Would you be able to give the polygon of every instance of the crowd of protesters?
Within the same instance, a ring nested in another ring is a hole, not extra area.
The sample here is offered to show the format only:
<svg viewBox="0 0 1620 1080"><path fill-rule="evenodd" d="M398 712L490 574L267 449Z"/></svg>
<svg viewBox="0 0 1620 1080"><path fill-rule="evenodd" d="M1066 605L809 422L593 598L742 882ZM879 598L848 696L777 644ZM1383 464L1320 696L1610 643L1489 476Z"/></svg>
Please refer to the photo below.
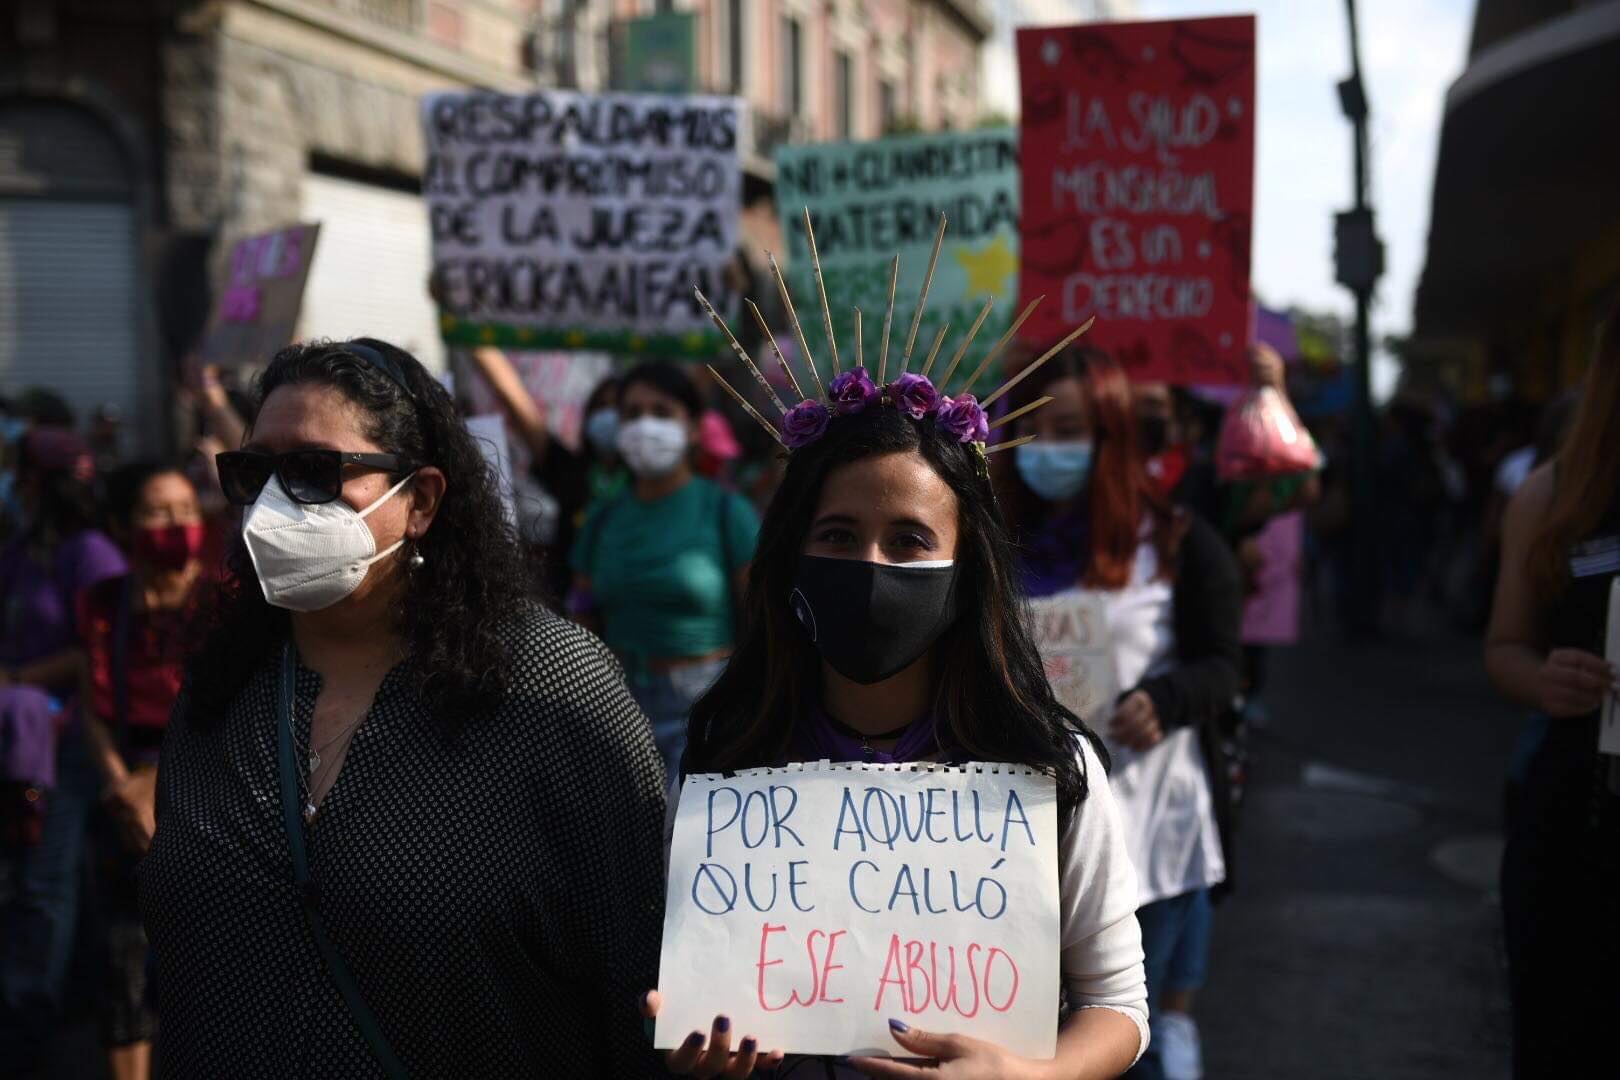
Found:
<svg viewBox="0 0 1620 1080"><path fill-rule="evenodd" d="M177 460L121 461L117 416L78 417L44 388L7 400L0 438L0 1058L16 1076L43 1075L63 1008L94 1006L112 1077L172 1076L341 1074L396 1055L420 1075L516 1075L544 1059L568 1073L739 1075L784 1064L722 1023L662 1061L642 1034L641 1013L655 1014L666 804L682 774L813 758L906 761L956 745L1054 769L1064 796L1066 840L1122 860L1093 874L1063 941L1065 987L1130 1024L1090 1015L1059 1042L1100 1074L1189 1080L1202 1074L1194 998L1204 979L1216 902L1230 889L1248 722L1259 720L1266 655L1242 634L1243 610L1265 567L1260 532L1285 514L1311 515L1307 594L1346 589L1343 446L1330 423L1318 431L1326 465L1263 483L1235 482L1215 467L1223 408L1185 389L1130 382L1107 354L1071 346L1023 383L1003 407L1034 441L989 470L891 408L836 429L810 452L750 461L740 415L688 366L649 360L622 368L585 399L577 445L559 438L509 358L491 347L464 353L459 373L485 381L558 517L544 543L527 543L503 511L490 466L461 421L466 406L401 349L372 338L284 349L249 387L197 368L183 390L190 454ZM1497 577L1489 669L1504 693L1533 711L1514 782L1505 891L1521 1076L1567 1061L1567 1003L1600 1004L1603 965L1566 940L1614 912L1616 784L1590 730L1616 676L1601 655L1615 545L1617 341L1612 325L1585 389L1487 447L1467 437L1470 422L1410 393L1387 408L1378 445L1385 594L1432 599L1463 624L1482 620L1488 581ZM1049 690L1023 685L1039 656L980 656L980 624L1003 626L1010 651L1036 648L1020 625L1025 598L1100 597L1113 644L1118 694L1077 752L1049 728ZM874 639L857 659L804 647L784 597L830 598L853 572L880 575L914 562L905 592L927 610L935 585L954 597L907 656ZM325 880L318 907L345 943L340 960L281 872L290 845L296 881ZM401 865L434 867L435 896L395 895L380 884ZM977 696L1038 703L996 730L975 728ZM1259 348L1252 388L1286 389L1283 361ZM897 1028L903 1049L932 1057L970 1052ZM1546 915L1572 892L1589 899L1578 920ZM1111 809L1081 812L1100 785Z"/></svg>

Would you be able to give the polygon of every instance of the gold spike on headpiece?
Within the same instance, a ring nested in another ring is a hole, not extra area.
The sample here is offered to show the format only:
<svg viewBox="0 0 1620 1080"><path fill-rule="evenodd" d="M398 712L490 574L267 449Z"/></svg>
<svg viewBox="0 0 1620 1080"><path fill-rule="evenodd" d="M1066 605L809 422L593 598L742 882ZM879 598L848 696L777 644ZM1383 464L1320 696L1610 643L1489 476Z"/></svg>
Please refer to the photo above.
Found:
<svg viewBox="0 0 1620 1080"><path fill-rule="evenodd" d="M862 316L862 310L857 306L854 310L854 324L856 365L864 368L864 338Z"/></svg>
<svg viewBox="0 0 1620 1080"><path fill-rule="evenodd" d="M766 251L769 265L778 287L783 304L796 340L800 348L804 361L816 384L819 396L825 396L825 392L817 366L808 346L800 321L790 295L787 285L773 254Z"/></svg>
<svg viewBox="0 0 1620 1080"><path fill-rule="evenodd" d="M996 343L958 392L968 393L1006 346L1044 298L1042 296L1035 299L1023 310L1004 334Z"/></svg>
<svg viewBox="0 0 1620 1080"><path fill-rule="evenodd" d="M724 335L737 358L744 364L780 412L787 413L787 408L768 381L760 371L699 287L694 286L694 293L711 319Z"/></svg>
<svg viewBox="0 0 1620 1080"><path fill-rule="evenodd" d="M893 258L889 283L888 304L884 321L877 382L880 387L886 383L886 370L900 261L898 252Z"/></svg>
<svg viewBox="0 0 1620 1080"><path fill-rule="evenodd" d="M1038 436L1030 435L990 446L985 449L984 453L988 455L1022 446L1036 440Z"/></svg>
<svg viewBox="0 0 1620 1080"><path fill-rule="evenodd" d="M705 365L714 378L748 415L752 418L780 444L785 445L777 428L759 414L748 401L725 380L712 365Z"/></svg>
<svg viewBox="0 0 1620 1080"><path fill-rule="evenodd" d="M1094 316L1069 333L1065 338L994 391L981 403L981 407L987 408L1003 395L1012 389L1076 339L1089 330L1095 320Z"/></svg>
<svg viewBox="0 0 1620 1080"><path fill-rule="evenodd" d="M921 371L923 377L928 377L948 331L950 325L946 323L941 325Z"/></svg>
<svg viewBox="0 0 1620 1080"><path fill-rule="evenodd" d="M1007 424L1014 422L1042 407L1054 400L1051 396L1044 396L989 423L988 428L992 431Z"/></svg>
<svg viewBox="0 0 1620 1080"><path fill-rule="evenodd" d="M813 270L823 312L824 324L832 359L833 371L835 376L840 373L840 363L831 314L827 296L809 208L804 207L804 217Z"/></svg>
<svg viewBox="0 0 1620 1080"><path fill-rule="evenodd" d="M966 338L958 348L941 379L936 383L936 387L943 393L946 387L991 311L994 303L993 299L987 299L980 313L972 325Z"/></svg>
<svg viewBox="0 0 1620 1080"><path fill-rule="evenodd" d="M781 351L759 308L751 298L744 302L752 313L761 333L771 350L793 390L800 400L805 400L805 396L789 363Z"/></svg>
<svg viewBox="0 0 1620 1080"><path fill-rule="evenodd" d="M940 253L947 225L946 214L941 213L937 234L923 282L918 302L912 320L901 362L901 373L905 372L908 368L915 344L918 331L926 306L932 280Z"/></svg>

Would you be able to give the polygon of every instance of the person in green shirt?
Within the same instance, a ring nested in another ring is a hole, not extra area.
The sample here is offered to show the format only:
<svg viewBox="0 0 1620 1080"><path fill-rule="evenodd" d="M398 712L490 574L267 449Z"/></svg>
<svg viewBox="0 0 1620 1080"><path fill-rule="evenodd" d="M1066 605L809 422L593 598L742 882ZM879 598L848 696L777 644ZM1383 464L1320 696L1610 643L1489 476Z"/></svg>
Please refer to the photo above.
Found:
<svg viewBox="0 0 1620 1080"><path fill-rule="evenodd" d="M758 515L745 499L695 474L690 460L703 402L685 372L668 363L645 363L620 380L618 450L632 477L630 489L593 507L575 540L570 562L574 573L569 613L598 634L624 662L631 693L649 718L671 782L678 776L690 707L722 671L736 639L735 619L758 535Z"/></svg>

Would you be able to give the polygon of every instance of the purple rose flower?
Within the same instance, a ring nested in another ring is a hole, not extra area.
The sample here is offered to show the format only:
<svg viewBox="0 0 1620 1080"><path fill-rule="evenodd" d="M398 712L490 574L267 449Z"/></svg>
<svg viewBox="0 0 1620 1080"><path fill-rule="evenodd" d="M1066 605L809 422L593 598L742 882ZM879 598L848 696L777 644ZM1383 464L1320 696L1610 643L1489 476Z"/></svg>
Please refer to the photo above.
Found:
<svg viewBox="0 0 1620 1080"><path fill-rule="evenodd" d="M963 394L956 398L942 398L935 414L936 423L940 429L964 442L987 442L989 433L988 419L973 394Z"/></svg>
<svg viewBox="0 0 1620 1080"><path fill-rule="evenodd" d="M881 399L881 393L869 376L864 367L856 367L837 376L829 386L829 395L832 406L840 416L861 412L865 407L877 405Z"/></svg>
<svg viewBox="0 0 1620 1080"><path fill-rule="evenodd" d="M830 413L824 404L819 401L807 399L794 406L782 418L781 424L785 443L791 449L797 449L814 441L823 435L830 420Z"/></svg>
<svg viewBox="0 0 1620 1080"><path fill-rule="evenodd" d="M888 399L899 410L915 419L921 419L938 407L940 395L929 379L917 373L902 374L886 387Z"/></svg>

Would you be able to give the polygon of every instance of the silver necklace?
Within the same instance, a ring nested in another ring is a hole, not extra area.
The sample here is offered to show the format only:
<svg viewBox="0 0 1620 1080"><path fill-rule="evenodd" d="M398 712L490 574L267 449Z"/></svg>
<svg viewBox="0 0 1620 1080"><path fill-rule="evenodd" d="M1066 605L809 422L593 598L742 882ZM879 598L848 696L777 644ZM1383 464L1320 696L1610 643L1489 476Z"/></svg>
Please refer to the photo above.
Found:
<svg viewBox="0 0 1620 1080"><path fill-rule="evenodd" d="M352 737L361 723L369 713L368 709L317 748L311 748L308 743L297 738L296 728L293 729L294 740L299 749L306 753L309 767L308 773L298 775L299 783L304 795L303 817L306 824L311 823L317 815L319 808L314 799L314 788L317 782L316 774L323 764L320 754L346 736Z"/></svg>

